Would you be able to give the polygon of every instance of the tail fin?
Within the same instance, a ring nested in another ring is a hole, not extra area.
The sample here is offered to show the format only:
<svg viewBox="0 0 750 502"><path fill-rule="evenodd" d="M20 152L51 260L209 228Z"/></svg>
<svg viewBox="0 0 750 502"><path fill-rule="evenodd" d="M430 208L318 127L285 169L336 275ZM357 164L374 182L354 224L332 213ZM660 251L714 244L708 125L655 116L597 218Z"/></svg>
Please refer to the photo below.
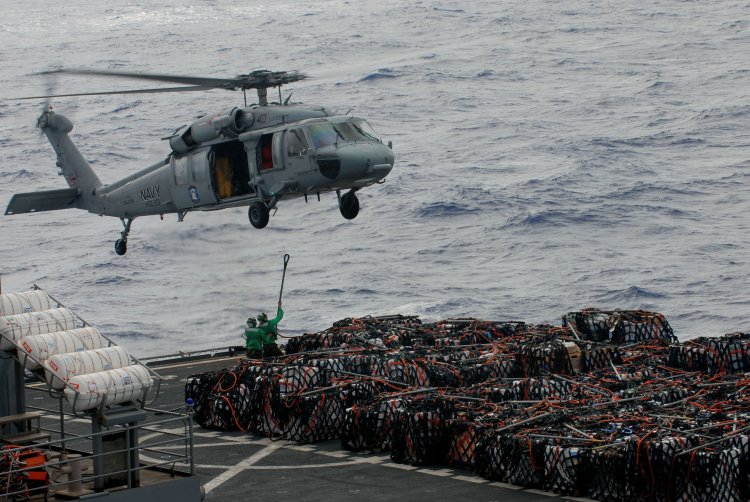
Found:
<svg viewBox="0 0 750 502"><path fill-rule="evenodd" d="M46 135L57 155L57 166L61 169L60 174L64 176L70 188L77 190L78 196L76 200L76 207L100 214L100 198L95 192L102 184L98 177L73 143L68 134L73 128L72 122L67 118L50 110L45 112L38 118L38 126Z"/></svg>

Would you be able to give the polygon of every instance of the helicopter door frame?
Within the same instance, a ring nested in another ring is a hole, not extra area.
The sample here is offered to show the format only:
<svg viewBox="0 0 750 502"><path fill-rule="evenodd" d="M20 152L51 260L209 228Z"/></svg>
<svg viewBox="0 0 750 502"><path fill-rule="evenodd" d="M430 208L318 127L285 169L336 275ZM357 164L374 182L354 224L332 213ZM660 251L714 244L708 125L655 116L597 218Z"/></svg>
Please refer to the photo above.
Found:
<svg viewBox="0 0 750 502"><path fill-rule="evenodd" d="M258 141L256 154L258 160L257 165L258 173L261 175L272 172L277 172L285 169L286 165L285 144L284 137L286 130L280 130L261 135Z"/></svg>
<svg viewBox="0 0 750 502"><path fill-rule="evenodd" d="M172 155L170 162L170 168L172 176L172 197L175 205L178 210L212 204L216 204L217 200L211 184L211 178L209 156L210 148L201 148L180 156Z"/></svg>
<svg viewBox="0 0 750 502"><path fill-rule="evenodd" d="M309 172L315 170L310 155L313 150L311 146L312 144L306 132L306 128L302 126L294 126L285 131L284 140L284 155L287 168L292 172Z"/></svg>

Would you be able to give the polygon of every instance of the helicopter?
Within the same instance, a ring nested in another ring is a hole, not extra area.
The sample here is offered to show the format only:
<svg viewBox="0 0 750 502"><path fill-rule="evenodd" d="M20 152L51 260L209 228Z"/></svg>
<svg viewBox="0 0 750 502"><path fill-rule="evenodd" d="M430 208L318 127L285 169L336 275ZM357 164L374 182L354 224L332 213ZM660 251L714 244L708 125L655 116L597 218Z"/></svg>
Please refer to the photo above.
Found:
<svg viewBox="0 0 750 502"><path fill-rule="evenodd" d="M356 191L383 181L393 168L395 158L391 142L384 143L365 119L347 115L335 115L323 107L290 103L291 94L282 102L281 86L307 78L305 73L261 70L227 79L113 71L60 69L48 72L137 79L184 84L176 87L36 96L17 99L34 99L94 95L194 91L213 89L243 90L245 107L228 107L180 127L167 137L171 151L166 158L110 184L103 184L69 137L74 123L47 105L37 122L37 127L45 134L57 155L58 174L65 178L68 188L15 194L7 205L6 215L75 208L120 219L124 228L113 246L117 255L125 255L132 222L139 216L175 214L180 223L191 210L208 211L247 206L250 224L257 229L266 228L271 214L282 200L313 196L335 191L341 216L351 220L358 215L360 206ZM256 89L259 103L247 106L247 89ZM272 88L279 88L279 102L269 104L267 91Z"/></svg>

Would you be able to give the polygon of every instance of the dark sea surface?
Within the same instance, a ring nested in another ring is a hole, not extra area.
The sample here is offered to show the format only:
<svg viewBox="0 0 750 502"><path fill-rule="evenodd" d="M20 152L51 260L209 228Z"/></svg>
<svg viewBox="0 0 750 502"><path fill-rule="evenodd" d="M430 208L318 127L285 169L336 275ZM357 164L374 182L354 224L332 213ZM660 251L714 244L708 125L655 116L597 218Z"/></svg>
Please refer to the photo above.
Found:
<svg viewBox="0 0 750 502"><path fill-rule="evenodd" d="M559 323L562 313L587 307L655 310L665 314L680 338L750 330L750 3L735 1L404 1L161 1L64 2L0 0L0 212L15 192L64 188L50 144L34 127L44 100L13 101L6 98L57 92L85 92L143 87L143 82L69 76L45 77L36 74L59 66L228 77L258 69L306 71L312 78L283 88L297 100L366 118L386 141L392 140L397 163L386 183L360 191L361 212L354 221L341 218L334 195L283 202L264 231L250 226L245 208L190 214L179 224L175 215L136 219L124 258L113 253L121 222L74 210L0 217L0 269L3 292L22 291L39 284L139 357L238 344L246 317L275 309L284 253L292 255L285 283L283 335L317 331L344 317L391 313L415 314L427 321L457 316ZM194 118L242 103L242 95L219 90L201 93L100 96L54 99L53 108L75 121L72 139L106 184L164 158L169 150L162 138Z"/></svg>

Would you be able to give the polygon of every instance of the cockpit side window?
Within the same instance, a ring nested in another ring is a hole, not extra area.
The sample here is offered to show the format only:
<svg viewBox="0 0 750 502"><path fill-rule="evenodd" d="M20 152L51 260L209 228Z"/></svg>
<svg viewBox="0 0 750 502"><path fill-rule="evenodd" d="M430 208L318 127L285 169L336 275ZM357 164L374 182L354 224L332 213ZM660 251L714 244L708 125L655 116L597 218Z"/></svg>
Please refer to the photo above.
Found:
<svg viewBox="0 0 750 502"><path fill-rule="evenodd" d="M308 145L302 129L296 128L289 130L286 135L287 145L287 153L289 157L300 157L305 153L308 148Z"/></svg>
<svg viewBox="0 0 750 502"><path fill-rule="evenodd" d="M314 146L316 149L335 144L339 136L336 131L330 123L317 123L308 125L308 130L312 139Z"/></svg>

